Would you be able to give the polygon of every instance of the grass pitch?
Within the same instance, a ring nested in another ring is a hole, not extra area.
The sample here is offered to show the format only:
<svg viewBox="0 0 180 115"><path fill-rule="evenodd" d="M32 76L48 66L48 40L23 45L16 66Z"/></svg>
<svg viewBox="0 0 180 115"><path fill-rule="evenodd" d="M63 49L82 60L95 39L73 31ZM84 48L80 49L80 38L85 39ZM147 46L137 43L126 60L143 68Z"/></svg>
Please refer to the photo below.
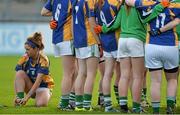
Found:
<svg viewBox="0 0 180 115"><path fill-rule="evenodd" d="M80 114L78 113L87 114L104 114L104 113L100 108L96 111L90 112L67 112L61 111L57 109L57 105L58 105L61 93L60 91L62 74L62 69L61 62L60 58L55 58L52 56L48 56L50 60L51 64L50 71L53 77L55 82L55 86L53 90L53 94L48 106L48 107L39 108L35 107L34 106L34 100L30 99L26 105L27 106L19 107L14 107L13 104L13 100L15 96L14 93L14 83L15 71L14 69L18 60L21 56L0 56L0 114L67 114ZM166 82L164 78L163 79L162 83L161 98L161 113L165 113L166 101L166 88L165 90ZM93 95L92 103L93 107L96 107L97 103L98 93L98 83L100 78L98 73L96 77ZM180 115L180 108L179 110L180 102L180 92L178 90L177 100L177 113L179 113ZM148 88L147 93L148 99L150 102L150 98L149 89L150 81L149 74L147 76L147 82ZM112 96L113 102L113 106L117 107L118 109L118 105L115 99L114 92ZM130 94L128 97L129 100L128 103L131 108L132 104L132 102ZM147 113L151 113L151 109L149 109ZM113 79L112 83L113 85L114 81ZM180 84L177 89L180 90L179 89Z"/></svg>

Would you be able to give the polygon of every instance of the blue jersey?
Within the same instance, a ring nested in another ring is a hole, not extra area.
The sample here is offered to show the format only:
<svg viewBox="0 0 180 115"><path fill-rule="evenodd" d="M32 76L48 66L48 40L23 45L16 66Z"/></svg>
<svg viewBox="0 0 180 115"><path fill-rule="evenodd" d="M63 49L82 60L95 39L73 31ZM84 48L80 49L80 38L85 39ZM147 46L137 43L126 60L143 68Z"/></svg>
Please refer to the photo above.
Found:
<svg viewBox="0 0 180 115"><path fill-rule="evenodd" d="M166 7L163 12L158 15L157 18L154 19L149 22L147 30L149 31L153 29L160 28L162 27L171 21L175 18L179 18L180 14L180 3L170 3L170 4L167 9ZM174 27L174 28L163 33L157 36L151 36L148 34L147 36L146 43L153 44L169 46L177 46L178 44L178 38L176 32L176 27ZM135 6L139 11L142 17L143 18L147 17L152 11L152 10L155 6L155 5L159 4L159 2L155 2L151 0L147 1L148 0L136 0L135 2Z"/></svg>
<svg viewBox="0 0 180 115"><path fill-rule="evenodd" d="M50 11L52 11L53 19L57 21L58 23L57 29L53 30L53 41L52 39L53 44L56 44L60 42L67 41L72 39L71 26L72 11L71 6L71 1L69 0L48 0L44 7Z"/></svg>
<svg viewBox="0 0 180 115"><path fill-rule="evenodd" d="M43 79L39 87L53 88L52 87L54 86L54 82L50 75L49 70L49 62L47 56L40 54L39 58L36 64L32 64L32 58L31 58L26 55L22 56L18 62L18 64L16 66L15 70L17 71L21 70L25 71L27 75L30 79L33 82L31 83L35 83L38 73L44 74L43 75Z"/></svg>
<svg viewBox="0 0 180 115"><path fill-rule="evenodd" d="M73 33L74 43L74 47L77 48L87 47L92 45L97 44L97 42L91 30L90 25L88 20L89 16L89 11L91 4L94 4L94 0L73 0L72 4L73 10Z"/></svg>
<svg viewBox="0 0 180 115"><path fill-rule="evenodd" d="M98 24L102 26L102 25L106 25L107 27L111 25L112 25L119 10L119 8L121 4L121 3L116 0L102 0L104 1L101 7L98 5L98 1L95 5L95 9L91 9L90 11L91 11L90 15L93 16L95 16L97 21L98 21ZM102 46L104 50L104 51L109 52L117 50L117 41L119 37L119 30L116 30L116 31L105 34L100 34L100 40L102 44Z"/></svg>

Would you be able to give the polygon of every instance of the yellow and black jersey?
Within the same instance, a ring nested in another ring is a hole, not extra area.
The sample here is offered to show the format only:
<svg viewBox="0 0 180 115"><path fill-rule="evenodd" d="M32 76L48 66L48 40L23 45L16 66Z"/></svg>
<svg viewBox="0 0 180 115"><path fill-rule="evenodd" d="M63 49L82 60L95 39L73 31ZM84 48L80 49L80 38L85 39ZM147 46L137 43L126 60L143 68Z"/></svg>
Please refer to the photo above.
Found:
<svg viewBox="0 0 180 115"><path fill-rule="evenodd" d="M50 66L49 62L48 57L40 53L39 57L36 64L33 64L32 62L32 58L31 58L26 55L22 56L19 60L17 65L16 66L15 70L17 71L21 70L25 71L27 75L30 79L32 82L33 83L35 82L38 75L38 73L44 74L43 75L43 80L40 85L39 87L43 87L52 88L54 86L54 82L49 72L49 66Z"/></svg>

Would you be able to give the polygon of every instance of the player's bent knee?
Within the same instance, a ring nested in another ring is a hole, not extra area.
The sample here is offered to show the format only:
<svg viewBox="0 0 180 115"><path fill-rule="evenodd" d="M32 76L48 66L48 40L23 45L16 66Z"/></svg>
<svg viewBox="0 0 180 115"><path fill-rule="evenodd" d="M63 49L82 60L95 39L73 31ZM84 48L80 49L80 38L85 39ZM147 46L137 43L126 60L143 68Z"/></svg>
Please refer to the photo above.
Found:
<svg viewBox="0 0 180 115"><path fill-rule="evenodd" d="M48 105L48 103L43 102L40 102L36 103L36 106L39 107L47 107Z"/></svg>
<svg viewBox="0 0 180 115"><path fill-rule="evenodd" d="M16 77L22 77L26 76L26 73L23 71L19 71L17 72L16 73Z"/></svg>

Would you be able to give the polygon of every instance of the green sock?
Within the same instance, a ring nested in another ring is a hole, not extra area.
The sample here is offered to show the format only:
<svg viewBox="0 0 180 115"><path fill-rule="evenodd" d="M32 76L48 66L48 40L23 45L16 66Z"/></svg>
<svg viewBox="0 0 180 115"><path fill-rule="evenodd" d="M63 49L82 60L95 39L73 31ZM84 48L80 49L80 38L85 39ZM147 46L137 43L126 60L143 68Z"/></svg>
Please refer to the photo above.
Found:
<svg viewBox="0 0 180 115"><path fill-rule="evenodd" d="M153 113L159 113L160 107L160 102L152 102L152 105Z"/></svg>
<svg viewBox="0 0 180 115"><path fill-rule="evenodd" d="M17 97L21 99L24 98L24 92L17 92Z"/></svg>
<svg viewBox="0 0 180 115"><path fill-rule="evenodd" d="M89 108L90 110L91 104L92 94L84 94L83 101L83 107L88 110Z"/></svg>
<svg viewBox="0 0 180 115"><path fill-rule="evenodd" d="M167 99L167 107L171 107L174 108L175 104L175 97L172 97L168 96Z"/></svg>
<svg viewBox="0 0 180 115"><path fill-rule="evenodd" d="M118 90L118 86L115 86L114 84L114 90L116 98L116 99L119 105L119 95Z"/></svg>
<svg viewBox="0 0 180 115"><path fill-rule="evenodd" d="M83 108L83 95L75 95L75 97L76 103L75 103L77 108Z"/></svg>
<svg viewBox="0 0 180 115"><path fill-rule="evenodd" d="M108 95L104 95L104 101L105 111L111 110L112 108L111 97L109 93Z"/></svg>
<svg viewBox="0 0 180 115"><path fill-rule="evenodd" d="M140 113L140 103L134 102L133 103L133 112L138 113Z"/></svg>
<svg viewBox="0 0 180 115"><path fill-rule="evenodd" d="M75 102L75 92L71 92L70 94L69 101L71 102Z"/></svg>
<svg viewBox="0 0 180 115"><path fill-rule="evenodd" d="M61 96L60 107L64 108L68 106L69 102L69 95L63 95Z"/></svg>
<svg viewBox="0 0 180 115"><path fill-rule="evenodd" d="M119 102L120 106L125 105L127 105L127 97L119 97Z"/></svg>

